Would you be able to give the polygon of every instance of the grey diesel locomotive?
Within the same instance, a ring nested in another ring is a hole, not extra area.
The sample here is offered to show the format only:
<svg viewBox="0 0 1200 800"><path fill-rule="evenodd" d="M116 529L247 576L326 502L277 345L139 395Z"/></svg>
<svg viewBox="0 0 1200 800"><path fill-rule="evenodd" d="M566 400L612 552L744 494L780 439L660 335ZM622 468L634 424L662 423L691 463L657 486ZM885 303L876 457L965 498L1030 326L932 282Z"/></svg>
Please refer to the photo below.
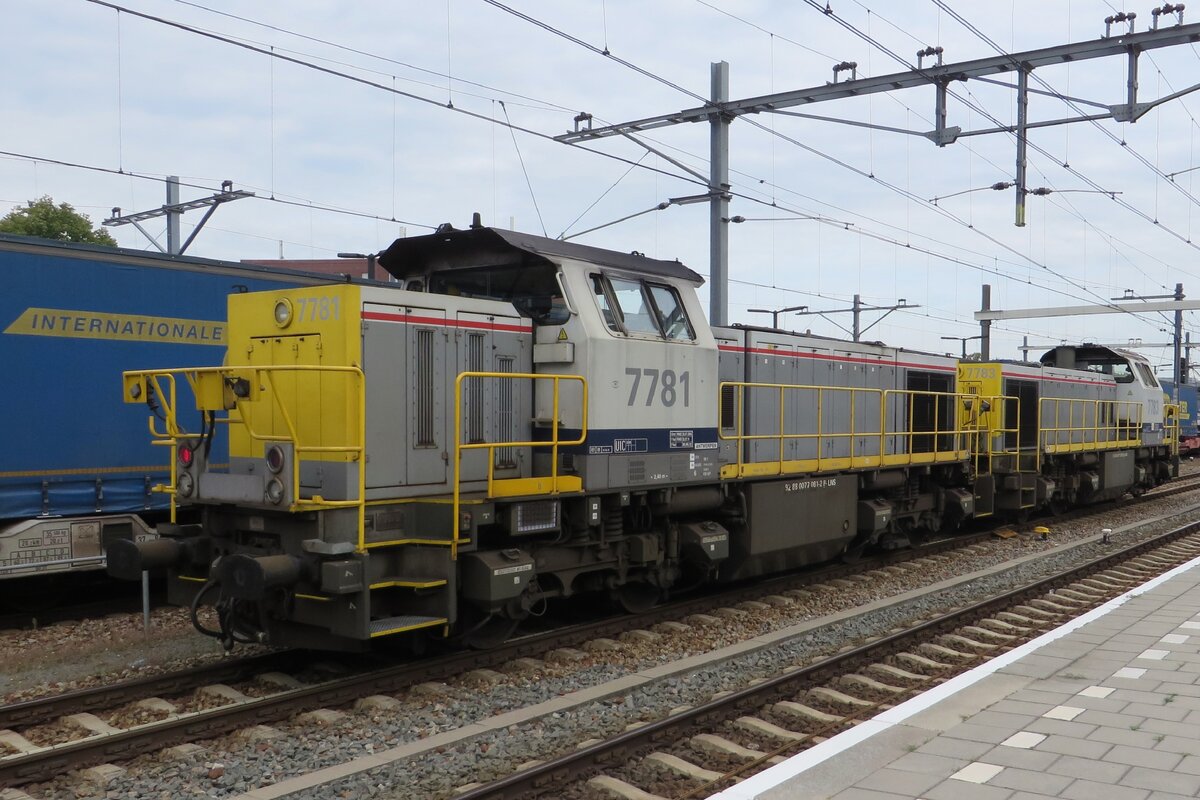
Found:
<svg viewBox="0 0 1200 800"><path fill-rule="evenodd" d="M232 295L228 306L228 350L222 367L127 372L122 385L126 402L150 404L151 428L171 457L170 497L200 510L200 523L163 527L156 541L123 544L109 553L109 572L127 578L165 567L175 602L216 605L218 625L199 629L224 641L354 649L382 637L439 634L479 647L501 640L545 602L586 593L608 595L634 613L675 592L709 582L742 580L881 547L906 547L914 538L990 514L1021 515L1043 507L1098 500L1155 485L1169 475L1173 440L1159 390L1149 385L1139 356L1096 347L1057 348L1040 364L966 363L941 355L751 327L710 327L697 300L701 277L682 264L475 225L397 241L378 257L398 283L319 286ZM213 463L212 442L227 436L229 463Z"/></svg>

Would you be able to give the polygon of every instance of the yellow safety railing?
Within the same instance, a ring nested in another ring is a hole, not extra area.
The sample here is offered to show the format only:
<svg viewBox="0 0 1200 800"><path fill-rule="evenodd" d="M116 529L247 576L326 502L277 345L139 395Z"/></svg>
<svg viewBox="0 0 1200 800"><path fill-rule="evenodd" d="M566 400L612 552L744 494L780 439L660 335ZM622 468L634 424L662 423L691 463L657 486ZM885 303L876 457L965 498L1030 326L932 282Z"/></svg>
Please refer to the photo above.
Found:
<svg viewBox="0 0 1200 800"><path fill-rule="evenodd" d="M963 415L962 428L972 435L970 446L976 474L993 474L995 470L995 460L999 457L1012 457L1014 470L1020 472L1019 453L1019 429L1016 423L1020 418L1020 398L1004 396L983 396L972 393L959 394ZM1005 425L1006 408L1012 411L1013 421L1011 425ZM1011 447L1006 441L1011 437L1014 443Z"/></svg>
<svg viewBox="0 0 1200 800"><path fill-rule="evenodd" d="M291 460L293 501L287 510L298 511L354 507L357 511L357 551L365 553L365 376L358 366L275 365L267 366L187 368L127 371L123 373L124 397L126 403L145 403L147 394L152 390L162 413L161 420L166 429L160 429L156 423L160 418L153 414L147 420L153 444L170 447L170 486L155 486L154 491L171 493L171 520L175 521L178 472L178 448L181 440L198 438L200 433L187 431L178 424L178 376L182 375L192 389L198 411L213 413L213 424L240 425L252 440L291 443L294 456ZM352 401L356 409L355 441L344 444L311 444L302 440L287 403L275 386L274 375L281 372L343 375L353 382ZM319 495L301 496L300 471L303 454L345 454L357 463L357 498L350 500L327 500ZM286 434L264 433L254 428L253 405L264 391L272 398L272 410L279 412ZM238 415L214 416L219 411L231 412L236 410Z"/></svg>
<svg viewBox="0 0 1200 800"><path fill-rule="evenodd" d="M451 558L457 558L457 548L460 543L461 471L463 450L484 450L488 452L487 497L577 492L582 490L582 480L577 476L559 476L559 447L584 444L587 434L588 386L584 376L531 373L468 371L459 374L455 381L454 410L455 414L453 488L453 519L451 544ZM486 379L552 381L552 413L550 439L537 441L462 442L463 412L463 387L465 382L473 379ZM550 476L524 479L495 479L494 449L517 447L550 447L552 452ZM578 438L559 439L560 385L562 381L576 382L580 385L581 399L581 428Z"/></svg>
<svg viewBox="0 0 1200 800"><path fill-rule="evenodd" d="M968 400L973 403L981 400L977 395L930 391L726 381L719 385L722 403L732 394L734 433L718 430L720 439L737 443L737 463L722 466L722 477L744 477L947 462L966 459L992 432L962 424L960 416ZM774 392L777 433L745 434L746 390ZM773 441L778 447L777 459L748 461L745 444L758 441ZM814 442L815 457L787 459L785 446L788 441ZM788 429L789 399L795 416L817 429L802 432ZM826 407L840 402L843 408L837 413L838 428L826 431ZM927 401L923 411L932 415L931 427L915 430L920 399ZM831 442L848 442L845 455L824 455L825 446ZM859 428L859 415L870 418L870 425Z"/></svg>
<svg viewBox="0 0 1200 800"><path fill-rule="evenodd" d="M1038 424L1040 440L1039 453L1054 454L1141 446L1142 406L1141 402L1044 397L1039 402Z"/></svg>
<svg viewBox="0 0 1200 800"><path fill-rule="evenodd" d="M1178 456L1180 440L1181 405L1176 403L1164 403L1164 435L1169 443L1171 455Z"/></svg>

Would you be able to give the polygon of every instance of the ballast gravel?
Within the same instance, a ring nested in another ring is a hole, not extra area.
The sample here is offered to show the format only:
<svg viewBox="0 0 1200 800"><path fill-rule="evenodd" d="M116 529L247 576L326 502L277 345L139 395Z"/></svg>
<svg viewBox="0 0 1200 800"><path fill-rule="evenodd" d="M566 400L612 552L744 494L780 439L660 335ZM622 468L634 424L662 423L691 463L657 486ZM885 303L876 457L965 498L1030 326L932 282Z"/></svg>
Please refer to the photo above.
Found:
<svg viewBox="0 0 1200 800"><path fill-rule="evenodd" d="M84 797L127 798L222 798L447 731L697 653L703 653L806 620L818 618L1027 555L1046 555L958 586L844 620L774 646L657 681L649 685L475 738L421 757L364 772L290 795L296 799L450 797L458 786L502 777L523 763L568 752L586 739L610 736L632 724L661 718L677 707L706 702L715 692L740 689L753 679L770 677L797 663L806 663L864 638L911 625L915 620L998 593L1178 526L1194 518L1195 494L1187 493L1145 505L1114 508L1100 524L1095 518L1054 526L1048 541L1026 536L987 543L904 566L886 568L824 588L814 588L792 604L771 605L720 619L719 624L694 624L681 631L662 630L651 642L628 636L615 650L599 649L530 670L528 662L503 671L499 682L464 676L443 686L429 684L395 695L400 704L391 710L355 710L327 726L297 721L275 725L279 737L257 738L236 734L203 743L203 749L172 761L159 753L125 762L127 772L102 787L82 782L75 774L25 788L33 797L60 800ZM1094 542L1048 553L1064 543L1095 536L1101 525L1120 531L1109 546ZM1149 513L1169 516L1132 528Z"/></svg>

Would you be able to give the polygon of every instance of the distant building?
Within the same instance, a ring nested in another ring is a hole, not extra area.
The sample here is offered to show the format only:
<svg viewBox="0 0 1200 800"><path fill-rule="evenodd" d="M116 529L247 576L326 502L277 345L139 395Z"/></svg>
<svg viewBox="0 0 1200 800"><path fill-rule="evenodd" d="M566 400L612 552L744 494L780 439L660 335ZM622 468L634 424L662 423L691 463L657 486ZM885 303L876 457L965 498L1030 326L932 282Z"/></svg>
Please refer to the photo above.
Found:
<svg viewBox="0 0 1200 800"><path fill-rule="evenodd" d="M380 265L375 265L375 275L368 275L368 259L336 258L334 259L244 259L242 263L328 275L348 275L354 278L364 278L385 281L391 280L390 275Z"/></svg>

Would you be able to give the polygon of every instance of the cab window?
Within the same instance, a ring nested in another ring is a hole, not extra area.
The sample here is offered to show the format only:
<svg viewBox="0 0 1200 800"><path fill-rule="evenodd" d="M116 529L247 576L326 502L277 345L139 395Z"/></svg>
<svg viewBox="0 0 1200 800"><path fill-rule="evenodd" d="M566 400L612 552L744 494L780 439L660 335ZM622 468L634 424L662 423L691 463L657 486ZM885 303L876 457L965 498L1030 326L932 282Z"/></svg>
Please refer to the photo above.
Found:
<svg viewBox="0 0 1200 800"><path fill-rule="evenodd" d="M614 310L615 301L609 301L609 287L601 275L592 275L594 294L603 319L608 327L612 330L619 333L624 331L618 319L618 312Z"/></svg>
<svg viewBox="0 0 1200 800"><path fill-rule="evenodd" d="M661 285L649 284L649 291L655 307L660 327L665 337L674 340L693 340L695 337L679 297L671 287Z"/></svg>
<svg viewBox="0 0 1200 800"><path fill-rule="evenodd" d="M651 336L676 341L693 341L695 334L678 293L673 287L626 278L593 274L591 278L598 307L606 324L612 331L628 335Z"/></svg>
<svg viewBox="0 0 1200 800"><path fill-rule="evenodd" d="M1111 365L1111 373L1117 383L1131 383L1135 380L1135 376L1131 367L1127 362L1122 362Z"/></svg>
<svg viewBox="0 0 1200 800"><path fill-rule="evenodd" d="M1140 362L1136 362L1136 366L1138 373L1142 380L1143 385L1150 387L1156 387L1158 384L1153 375L1148 365Z"/></svg>
<svg viewBox="0 0 1200 800"><path fill-rule="evenodd" d="M656 335L660 334L654 317L654 313L647 298L642 284L638 281L615 278L610 278L613 294L626 332Z"/></svg>
<svg viewBox="0 0 1200 800"><path fill-rule="evenodd" d="M1089 371L1111 376L1119 383L1132 383L1135 379L1135 375L1128 362L1094 362L1086 364L1084 368Z"/></svg>

